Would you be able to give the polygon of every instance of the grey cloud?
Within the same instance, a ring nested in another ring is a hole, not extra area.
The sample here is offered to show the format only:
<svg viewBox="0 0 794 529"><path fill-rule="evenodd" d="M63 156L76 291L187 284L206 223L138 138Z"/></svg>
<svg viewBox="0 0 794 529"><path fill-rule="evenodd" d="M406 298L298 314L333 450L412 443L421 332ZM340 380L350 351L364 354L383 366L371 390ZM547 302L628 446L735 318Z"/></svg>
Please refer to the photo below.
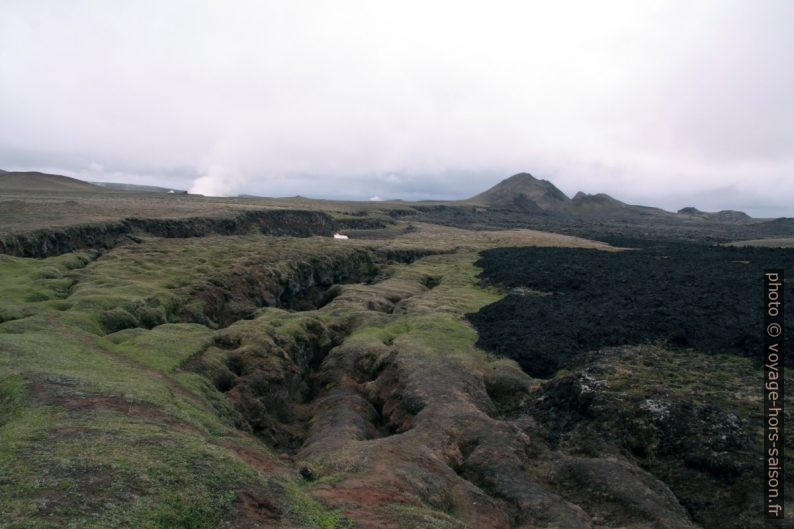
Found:
<svg viewBox="0 0 794 529"><path fill-rule="evenodd" d="M570 195L580 190L641 198L655 206L672 196L720 197L707 190L735 188L748 209L782 211L781 197L794 198L791 175L794 159L794 69L788 56L794 41L788 27L794 16L794 4L783 0L671 2L451 2L273 2L235 1L203 4L185 1L118 3L5 1L0 33L0 168L60 168L71 175L183 187L210 194L246 193L357 198L464 198L516 172L526 171L551 180ZM727 207L743 207L726 194Z"/></svg>

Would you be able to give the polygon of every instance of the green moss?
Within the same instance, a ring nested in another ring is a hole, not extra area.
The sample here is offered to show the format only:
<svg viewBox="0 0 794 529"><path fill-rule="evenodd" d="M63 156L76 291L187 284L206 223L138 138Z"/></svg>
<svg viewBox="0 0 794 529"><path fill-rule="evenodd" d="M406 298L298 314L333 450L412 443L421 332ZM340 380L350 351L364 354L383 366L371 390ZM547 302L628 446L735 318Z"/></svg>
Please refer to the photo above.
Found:
<svg viewBox="0 0 794 529"><path fill-rule="evenodd" d="M0 378L0 427L8 422L17 412L22 406L25 393L24 379L19 375L9 375L4 377Z"/></svg>
<svg viewBox="0 0 794 529"><path fill-rule="evenodd" d="M315 527L319 529L351 529L356 526L347 518L337 511L329 510L321 503L307 494L303 488L291 481L282 481L281 484L284 489L288 503L288 509L290 513L303 523L311 527Z"/></svg>
<svg viewBox="0 0 794 529"><path fill-rule="evenodd" d="M159 529L213 529L221 527L221 522L227 518L233 512L236 493L229 491L222 491L212 492L202 491L196 492L170 491L161 499L154 512L152 512L149 526Z"/></svg>
<svg viewBox="0 0 794 529"><path fill-rule="evenodd" d="M196 354L211 342L213 331L204 326L196 324L164 324L150 330L140 329L128 329L109 335L108 339L117 344L116 349L132 359L146 366L154 368L166 373L172 372L187 359Z"/></svg>
<svg viewBox="0 0 794 529"><path fill-rule="evenodd" d="M68 295L75 281L71 271L88 262L88 254L72 254L44 259L29 259L12 257L0 254L0 323L29 316L37 312L37 305L47 301L61 299Z"/></svg>
<svg viewBox="0 0 794 529"><path fill-rule="evenodd" d="M149 527L156 528L189 527L218 528L233 514L238 489L254 485L260 479L250 467L221 448L192 433L175 431L167 425L150 420L133 420L121 413L106 410L88 415L27 413L0 431L4 456L0 460L4 475L14 476L14 485L0 485L0 504L8 506L13 517L4 519L34 520L42 516L64 517L77 526L96 527ZM57 492L43 513L35 510L40 498ZM39 473L40 468L47 468L46 474Z"/></svg>

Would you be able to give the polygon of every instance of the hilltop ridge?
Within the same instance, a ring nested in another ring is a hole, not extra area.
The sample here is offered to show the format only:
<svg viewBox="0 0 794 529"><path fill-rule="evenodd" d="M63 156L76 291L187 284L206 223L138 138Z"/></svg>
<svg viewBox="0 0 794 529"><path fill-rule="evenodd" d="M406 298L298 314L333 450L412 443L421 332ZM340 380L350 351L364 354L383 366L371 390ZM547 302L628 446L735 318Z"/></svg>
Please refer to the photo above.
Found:
<svg viewBox="0 0 794 529"><path fill-rule="evenodd" d="M549 181L538 179L528 173L519 173L504 180L482 193L470 198L467 202L475 203L492 207L504 207L525 210L560 212L565 210L571 199Z"/></svg>
<svg viewBox="0 0 794 529"><path fill-rule="evenodd" d="M81 192L102 193L104 189L87 182L70 177L65 176L34 171L27 172L17 171L6 171L0 170L0 188L4 191L66 192Z"/></svg>

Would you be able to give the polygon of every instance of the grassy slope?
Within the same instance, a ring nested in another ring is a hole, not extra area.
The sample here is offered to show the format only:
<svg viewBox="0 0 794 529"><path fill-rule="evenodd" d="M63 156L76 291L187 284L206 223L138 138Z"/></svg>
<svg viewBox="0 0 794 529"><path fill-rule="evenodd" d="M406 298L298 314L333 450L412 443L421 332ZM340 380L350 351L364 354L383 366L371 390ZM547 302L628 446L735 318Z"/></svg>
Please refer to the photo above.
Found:
<svg viewBox="0 0 794 529"><path fill-rule="evenodd" d="M40 193L78 192L87 193L103 193L103 189L90 183L69 177L37 172L4 172L0 174L0 187L4 193L13 192L27 192L32 191Z"/></svg>
<svg viewBox="0 0 794 529"><path fill-rule="evenodd" d="M41 260L2 257L2 312L7 322L0 327L0 368L4 409L0 458L4 476L0 520L9 527L207 527L216 527L235 512L233 505L242 490L274 486L222 444L251 442L230 425L229 411L221 395L199 375L177 370L182 361L200 351L211 338L212 330L197 324L166 324L149 331L135 328L106 338L98 322L102 309L157 297L179 299L177 285L256 252L253 241L245 238L218 238L214 240L180 240L166 250L154 240L143 253L127 246L89 265L88 256L70 255ZM316 504L296 491L296 501L311 506ZM297 514L294 522L310 522L312 516Z"/></svg>
<svg viewBox="0 0 794 529"><path fill-rule="evenodd" d="M199 324L169 323L150 330L134 329L107 335L101 324L102 312L110 307L129 307L156 301L164 307L180 303L193 284L246 259L277 262L340 249L339 243L316 238L299 240L245 236L171 240L149 239L138 245L121 246L99 257L88 252L38 260L0 256L0 456L0 528L82 527L197 528L243 526L252 520L267 520L270 512L279 512L282 525L292 527L342 527L348 522L307 494L305 483L258 441L235 427L239 418L207 378L179 367L208 346L215 332ZM361 329L360 334L390 332L402 340L423 342L427 348L473 355L474 333L458 316L496 298L493 293L484 293L474 286L470 253L458 273L464 287L447 292L437 289L420 316L400 319L384 329ZM579 240L526 232L478 234L446 229L438 234L428 230L429 245L438 249L460 245L483 247L504 242L587 244ZM414 246L415 239L381 244L397 248ZM415 266L456 266L456 258L449 262Z"/></svg>

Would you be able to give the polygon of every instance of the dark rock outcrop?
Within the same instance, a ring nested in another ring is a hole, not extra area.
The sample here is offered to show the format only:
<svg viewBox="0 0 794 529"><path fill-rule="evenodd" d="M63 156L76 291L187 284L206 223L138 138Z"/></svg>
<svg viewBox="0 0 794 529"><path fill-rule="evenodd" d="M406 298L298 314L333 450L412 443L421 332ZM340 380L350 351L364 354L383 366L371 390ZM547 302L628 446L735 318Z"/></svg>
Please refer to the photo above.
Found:
<svg viewBox="0 0 794 529"><path fill-rule="evenodd" d="M306 237L316 235L331 236L337 228L335 221L328 215L321 212L297 210L265 210L244 213L229 217L198 217L179 219L152 219L130 218L117 222L71 226L0 236L0 253L24 257L48 257L87 248L107 249L113 247L120 241L135 234L148 234L160 237L179 238L204 236L210 234L241 234L256 229L267 235Z"/></svg>

